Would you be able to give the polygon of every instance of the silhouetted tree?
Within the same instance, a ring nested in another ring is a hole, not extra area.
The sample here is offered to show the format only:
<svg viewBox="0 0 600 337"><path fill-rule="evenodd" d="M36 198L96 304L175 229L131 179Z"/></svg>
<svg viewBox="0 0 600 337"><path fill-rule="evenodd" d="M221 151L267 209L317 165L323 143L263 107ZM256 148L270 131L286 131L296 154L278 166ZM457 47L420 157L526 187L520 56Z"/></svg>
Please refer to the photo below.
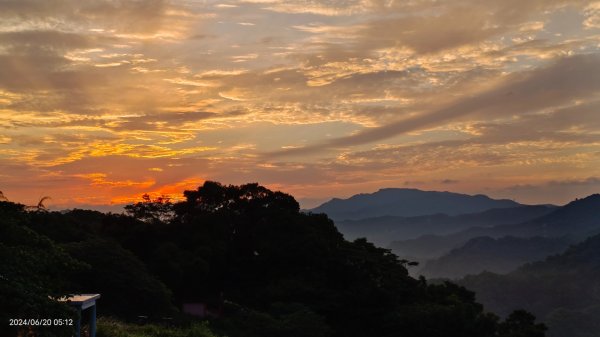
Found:
<svg viewBox="0 0 600 337"><path fill-rule="evenodd" d="M126 318L131 318L141 315L157 316L162 315L171 315L175 309L171 302L171 293L161 282L148 273L144 265L130 252L124 249L114 242L100 239L94 239L65 245L66 251L79 260L89 264L90 268L79 273L75 279L77 289L84 293L102 293L102 305L98 307L101 313L115 315Z"/></svg>
<svg viewBox="0 0 600 337"><path fill-rule="evenodd" d="M124 207L127 213L137 219L147 222L161 222L165 223L170 221L174 217L173 204L168 196L160 196L154 199L153 199L147 194L142 195L142 201Z"/></svg>
<svg viewBox="0 0 600 337"><path fill-rule="evenodd" d="M510 314L508 318L498 326L498 337L544 337L547 329L545 325L540 323L536 324L535 321L535 316L524 310L516 310Z"/></svg>
<svg viewBox="0 0 600 337"><path fill-rule="evenodd" d="M73 289L69 287L69 277L78 270L83 270L86 266L75 260L49 239L39 234L25 226L28 216L24 206L6 202L0 202L0 323L0 335L16 335L15 331L18 327L8 325L10 318L30 319L53 318L75 318L75 313L68 306L53 299L69 294ZM43 327L44 336L63 336L70 335L73 327L61 326ZM33 328L37 331L43 328Z"/></svg>
<svg viewBox="0 0 600 337"><path fill-rule="evenodd" d="M30 206L25 206L25 210L30 211L34 211L38 212L43 211L47 211L47 207L44 204L45 201L51 199L49 196L44 196L46 197L42 197L37 204L38 205Z"/></svg>

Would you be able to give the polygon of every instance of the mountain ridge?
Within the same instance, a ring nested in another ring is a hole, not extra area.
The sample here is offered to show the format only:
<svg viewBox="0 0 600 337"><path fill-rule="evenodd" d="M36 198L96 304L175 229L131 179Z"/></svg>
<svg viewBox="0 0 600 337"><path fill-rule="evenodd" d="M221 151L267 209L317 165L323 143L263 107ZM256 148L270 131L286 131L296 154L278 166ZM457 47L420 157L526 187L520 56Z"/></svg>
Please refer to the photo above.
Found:
<svg viewBox="0 0 600 337"><path fill-rule="evenodd" d="M411 188L382 188L375 192L356 194L346 199L334 198L308 211L315 213L325 213L335 221L354 220L382 216L415 216L430 215L440 213L450 215L455 215L480 212L488 209L517 207L523 205L514 201L506 199L493 199L482 194L471 195L446 191L428 191Z"/></svg>

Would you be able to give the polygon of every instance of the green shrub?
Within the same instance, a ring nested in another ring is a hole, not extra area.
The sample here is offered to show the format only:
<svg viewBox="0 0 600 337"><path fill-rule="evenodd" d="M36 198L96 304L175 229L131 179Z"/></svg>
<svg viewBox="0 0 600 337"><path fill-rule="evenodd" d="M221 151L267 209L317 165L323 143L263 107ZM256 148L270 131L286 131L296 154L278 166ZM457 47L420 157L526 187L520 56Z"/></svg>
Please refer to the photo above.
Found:
<svg viewBox="0 0 600 337"><path fill-rule="evenodd" d="M99 318L97 324L97 337L219 337L210 331L207 323L194 323L186 327L169 327L152 324L141 325L127 324L116 320L104 318Z"/></svg>

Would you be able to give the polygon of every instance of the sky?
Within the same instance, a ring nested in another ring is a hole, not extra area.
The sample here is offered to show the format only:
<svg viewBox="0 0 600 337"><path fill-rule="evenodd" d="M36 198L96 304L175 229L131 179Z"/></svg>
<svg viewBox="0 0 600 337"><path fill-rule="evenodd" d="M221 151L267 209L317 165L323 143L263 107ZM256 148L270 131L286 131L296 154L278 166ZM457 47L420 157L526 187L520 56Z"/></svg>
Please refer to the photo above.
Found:
<svg viewBox="0 0 600 337"><path fill-rule="evenodd" d="M194 189L208 179L230 185L254 182L294 195L306 209L334 197L345 197L389 187L401 187L483 194L528 203L563 203L600 191L600 1L553 0L451 0L341 0L149 1L115 0L0 0L0 190L9 200L34 205L43 195L52 197L47 203L54 208L88 207L105 209L140 200L142 193L180 198L184 189Z"/></svg>

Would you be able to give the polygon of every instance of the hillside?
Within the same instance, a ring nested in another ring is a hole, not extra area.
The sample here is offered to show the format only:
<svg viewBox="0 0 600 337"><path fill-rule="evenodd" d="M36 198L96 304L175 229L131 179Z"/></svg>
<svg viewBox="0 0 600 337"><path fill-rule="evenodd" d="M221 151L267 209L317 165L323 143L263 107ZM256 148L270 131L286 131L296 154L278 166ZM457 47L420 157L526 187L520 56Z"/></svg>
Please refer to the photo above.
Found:
<svg viewBox="0 0 600 337"><path fill-rule="evenodd" d="M476 292L478 300L482 302L487 309L505 316L513 307L523 308L532 312L547 323L551 329L547 332L549 337L572 337L597 336L600 326L597 319L600 312L600 234L582 242L570 248L562 254L550 257L544 261L526 265L506 275L487 273L466 277L458 282Z"/></svg>
<svg viewBox="0 0 600 337"><path fill-rule="evenodd" d="M566 205L542 217L520 224L493 229L496 235L533 236L538 235L550 237L555 237L568 235L578 239L584 239L600 232L600 194L594 194L587 197L573 201Z"/></svg>
<svg viewBox="0 0 600 337"><path fill-rule="evenodd" d="M326 213L333 221L354 220L384 216L393 216L410 217L437 214L455 215L480 212L495 208L508 208L521 206L520 204L510 200L496 200L483 195L470 195L448 192L426 191L416 189L386 188L370 194L358 194L346 199L335 198L311 210L314 213Z"/></svg>
<svg viewBox="0 0 600 337"><path fill-rule="evenodd" d="M499 225L487 228L481 227L475 227L447 235L424 235L415 239L405 240L392 242L389 247L397 254L401 256L410 256L422 259L428 259L437 258L463 245L472 238L485 236L493 238L498 238L507 236L522 237L532 237L536 236L547 237L567 237L573 243L583 240L590 236L600 233L600 194L594 194L582 199L578 199L543 216L532 220L510 225Z"/></svg>
<svg viewBox="0 0 600 337"><path fill-rule="evenodd" d="M448 278L455 279L470 274L478 274L485 271L503 274L509 272L526 263L545 259L548 256L563 252L569 245L569 241L565 238L544 238L540 237L526 238L509 237L496 239L485 237L479 237L469 240L464 246L460 247L437 259L428 261L419 273L429 278Z"/></svg>
<svg viewBox="0 0 600 337"><path fill-rule="evenodd" d="M336 221L336 225L347 239L351 240L361 237L365 237L370 241L383 247L388 246L393 240L401 240L412 239L422 235L429 234L444 235L474 227L488 227L499 225L519 223L545 215L553 211L555 206L538 205L534 206L523 206L507 208L496 208L477 213L463 214L452 216L441 214L428 215L411 217L387 216L355 220Z"/></svg>

